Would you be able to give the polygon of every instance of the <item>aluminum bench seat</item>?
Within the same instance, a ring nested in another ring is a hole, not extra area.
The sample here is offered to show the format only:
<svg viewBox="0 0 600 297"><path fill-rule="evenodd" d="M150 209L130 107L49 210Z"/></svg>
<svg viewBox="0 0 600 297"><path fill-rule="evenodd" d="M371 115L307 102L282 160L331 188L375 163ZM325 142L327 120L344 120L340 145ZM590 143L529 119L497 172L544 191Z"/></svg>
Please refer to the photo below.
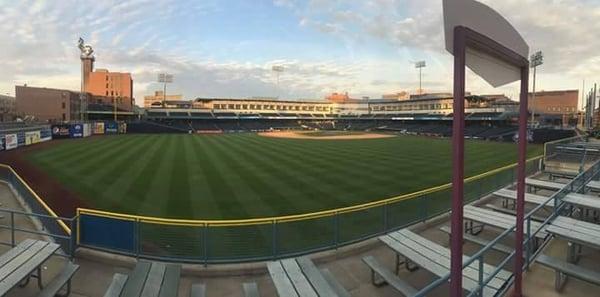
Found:
<svg viewBox="0 0 600 297"><path fill-rule="evenodd" d="M545 203L552 198L547 196L537 195L538 194L525 193L524 200L525 198L525 202L536 204L540 205ZM503 198L507 200L511 200L516 201L517 197L517 191L513 190L505 189L501 189L492 193L494 195ZM550 201L547 205L553 207L554 207L554 201Z"/></svg>
<svg viewBox="0 0 600 297"><path fill-rule="evenodd" d="M205 284L193 284L190 291L190 297L206 297L206 288Z"/></svg>
<svg viewBox="0 0 600 297"><path fill-rule="evenodd" d="M595 191L600 191L600 181L591 181L587 183L586 186L588 188Z"/></svg>
<svg viewBox="0 0 600 297"><path fill-rule="evenodd" d="M286 259L278 261L273 261L266 264L279 296L291 297L300 296L346 296L350 295L344 290L340 292L341 285L336 289L336 284L331 284L321 273L311 260L307 257L300 257L298 258Z"/></svg>
<svg viewBox="0 0 600 297"><path fill-rule="evenodd" d="M551 190L559 190L566 186L565 185L565 184L554 182L541 180L530 178L526 178L525 181L526 185L529 187L544 189Z"/></svg>
<svg viewBox="0 0 600 297"><path fill-rule="evenodd" d="M242 286L244 294L244 297L260 297L257 284L253 282L249 283L243 283Z"/></svg>
<svg viewBox="0 0 600 297"><path fill-rule="evenodd" d="M373 256L369 255L362 258L362 260L371 270L371 279L372 283L376 286L380 286L385 284L389 285L402 294L407 297L415 296L417 294L418 290L413 287L405 281L396 276L393 272L381 265ZM379 276L382 280L377 281L376 276Z"/></svg>
<svg viewBox="0 0 600 297"><path fill-rule="evenodd" d="M405 260L405 264L409 262L414 264L440 277L446 276L450 269L450 250L409 231L405 229L379 237L379 239L400 255L404 256ZM510 273L504 270L500 270L483 289L483 296L495 296L496 293L505 286L510 277ZM463 288L469 291L477 290L479 273L478 268L478 263L475 262L463 269ZM483 276L486 278L497 268L484 262ZM400 263L397 257L396 264L396 270ZM468 256L463 256L463 261L467 260Z"/></svg>
<svg viewBox="0 0 600 297"><path fill-rule="evenodd" d="M600 210L600 197L595 196L576 193L568 193L563 199L564 202L582 207L591 209Z"/></svg>
<svg viewBox="0 0 600 297"><path fill-rule="evenodd" d="M600 249L600 225L588 222L586 222L563 216L559 216L550 223L546 230L553 235L560 237L570 242L583 245L597 249Z"/></svg>
<svg viewBox="0 0 600 297"><path fill-rule="evenodd" d="M51 280L51 282L36 296L41 297L53 297L58 295L61 296L69 296L71 289L71 280L73 276L79 269L79 265L73 263L69 261L57 276ZM58 294L61 289L66 286L66 294Z"/></svg>
<svg viewBox="0 0 600 297"><path fill-rule="evenodd" d="M484 239L480 237L471 235L469 234L463 234L463 239L468 241L482 246L486 246L490 241ZM512 253L514 250L513 248L500 243L498 243L493 246L492 245L492 249L497 250L496 251L508 254ZM439 228L439 230L450 235L451 233L451 228L448 226L443 226Z"/></svg>
<svg viewBox="0 0 600 297"><path fill-rule="evenodd" d="M570 276L586 282L591 283L596 285L600 285L600 272L589 270L591 269L584 268L560 259L542 254L537 257L536 262L555 270L555 291L562 291L565 284L568 276Z"/></svg>
<svg viewBox="0 0 600 297"><path fill-rule="evenodd" d="M464 220L474 221L486 225L496 227L502 229L507 229L511 228L515 225L516 221L515 216L483 208L477 207L470 205L466 205L463 209ZM532 220L531 223L531 228L532 232L541 228L543 229L535 235L538 238L546 238L547 234L545 231L545 227L542 226L542 223Z"/></svg>

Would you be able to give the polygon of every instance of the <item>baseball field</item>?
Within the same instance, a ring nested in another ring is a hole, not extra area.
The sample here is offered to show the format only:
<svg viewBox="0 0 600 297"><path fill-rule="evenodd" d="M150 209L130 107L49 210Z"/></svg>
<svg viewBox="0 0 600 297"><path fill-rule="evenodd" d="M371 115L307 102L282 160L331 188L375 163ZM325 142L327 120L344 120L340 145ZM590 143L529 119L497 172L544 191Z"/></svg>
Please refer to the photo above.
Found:
<svg viewBox="0 0 600 297"><path fill-rule="evenodd" d="M92 208L124 213L171 218L202 219L239 219L304 213L353 205L413 192L449 182L451 177L450 140L413 136L361 139L303 139L266 137L256 134L194 135L179 134L120 135L61 141L43 149L32 150L25 155L26 161L76 195L84 205ZM472 176L516 162L516 144L467 140L466 145L466 176ZM530 145L528 153L531 158L542 153L542 146Z"/></svg>

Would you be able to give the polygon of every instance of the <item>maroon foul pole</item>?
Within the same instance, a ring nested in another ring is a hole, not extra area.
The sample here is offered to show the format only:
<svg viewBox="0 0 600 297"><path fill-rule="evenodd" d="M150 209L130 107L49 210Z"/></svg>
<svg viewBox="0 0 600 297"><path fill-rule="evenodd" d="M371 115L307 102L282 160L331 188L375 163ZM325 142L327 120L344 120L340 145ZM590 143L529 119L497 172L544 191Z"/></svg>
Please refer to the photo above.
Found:
<svg viewBox="0 0 600 297"><path fill-rule="evenodd" d="M451 237L451 267L450 296L455 297L462 296L462 269L463 215L464 172L464 121L465 83L466 33L463 27L454 27L454 78L453 101L452 160L453 167L452 180L452 198Z"/></svg>
<svg viewBox="0 0 600 297"><path fill-rule="evenodd" d="M526 58L488 37L469 28L461 26L455 26L453 32L454 78L453 102L452 159L453 168L452 183L451 246L451 262L450 297L459 297L463 295L462 283L463 255L462 251L463 233L464 158L465 71L467 62L467 49L481 53L492 59L499 61L515 68L521 80L520 109L518 134L519 138L518 149L517 184L517 204L515 250L515 279L514 296L522 297L522 283L524 224L524 202L527 132L527 107L528 85L529 64Z"/></svg>
<svg viewBox="0 0 600 297"><path fill-rule="evenodd" d="M521 66L521 80L520 103L518 142L518 159L517 176L516 225L515 248L515 264L514 269L515 277L513 297L522 297L522 282L523 260L524 225L524 205L526 166L527 129L528 111L528 88L529 66Z"/></svg>

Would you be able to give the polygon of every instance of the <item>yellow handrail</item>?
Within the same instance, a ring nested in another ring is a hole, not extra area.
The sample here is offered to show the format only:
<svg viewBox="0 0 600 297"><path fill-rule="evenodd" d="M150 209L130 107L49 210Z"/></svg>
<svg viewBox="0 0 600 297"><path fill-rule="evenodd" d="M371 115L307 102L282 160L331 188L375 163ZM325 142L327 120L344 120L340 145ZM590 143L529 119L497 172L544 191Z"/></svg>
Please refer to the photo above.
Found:
<svg viewBox="0 0 600 297"><path fill-rule="evenodd" d="M31 195L35 197L35 198L49 214L51 216L55 218L60 226L63 228L66 233L70 235L71 234L71 230L58 216L44 201L22 178L21 176L17 174L15 170L10 166L4 164L0 164L0 167L6 168L6 169L10 170L13 175L16 176L19 181L23 184L30 193Z"/></svg>

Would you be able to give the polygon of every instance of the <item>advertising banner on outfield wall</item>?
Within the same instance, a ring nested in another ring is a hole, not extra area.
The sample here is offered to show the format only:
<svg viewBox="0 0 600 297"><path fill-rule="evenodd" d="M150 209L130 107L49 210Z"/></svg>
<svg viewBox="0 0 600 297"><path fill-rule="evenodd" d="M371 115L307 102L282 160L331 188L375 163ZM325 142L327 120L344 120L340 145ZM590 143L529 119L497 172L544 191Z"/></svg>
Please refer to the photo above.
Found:
<svg viewBox="0 0 600 297"><path fill-rule="evenodd" d="M92 128L90 123L84 123L83 126L83 137L87 137L91 136L92 132Z"/></svg>
<svg viewBox="0 0 600 297"><path fill-rule="evenodd" d="M105 127L104 126L104 122L95 122L94 125L93 134L104 134Z"/></svg>
<svg viewBox="0 0 600 297"><path fill-rule="evenodd" d="M105 134L117 134L118 132L118 123L116 122L105 122Z"/></svg>
<svg viewBox="0 0 600 297"><path fill-rule="evenodd" d="M41 142L41 135L40 131L28 131L30 132L25 132L25 145L30 145L35 144Z"/></svg>
<svg viewBox="0 0 600 297"><path fill-rule="evenodd" d="M55 139L62 139L69 138L70 136L70 132L69 125L65 124L56 124L58 125L53 125L51 126L52 134L52 138Z"/></svg>
<svg viewBox="0 0 600 297"><path fill-rule="evenodd" d="M71 124L69 128L69 132L70 138L82 138L83 136L83 124Z"/></svg>
<svg viewBox="0 0 600 297"><path fill-rule="evenodd" d="M5 144L4 146L6 150L9 150L14 149L18 147L18 139L16 134L6 134L4 138L5 140Z"/></svg>

